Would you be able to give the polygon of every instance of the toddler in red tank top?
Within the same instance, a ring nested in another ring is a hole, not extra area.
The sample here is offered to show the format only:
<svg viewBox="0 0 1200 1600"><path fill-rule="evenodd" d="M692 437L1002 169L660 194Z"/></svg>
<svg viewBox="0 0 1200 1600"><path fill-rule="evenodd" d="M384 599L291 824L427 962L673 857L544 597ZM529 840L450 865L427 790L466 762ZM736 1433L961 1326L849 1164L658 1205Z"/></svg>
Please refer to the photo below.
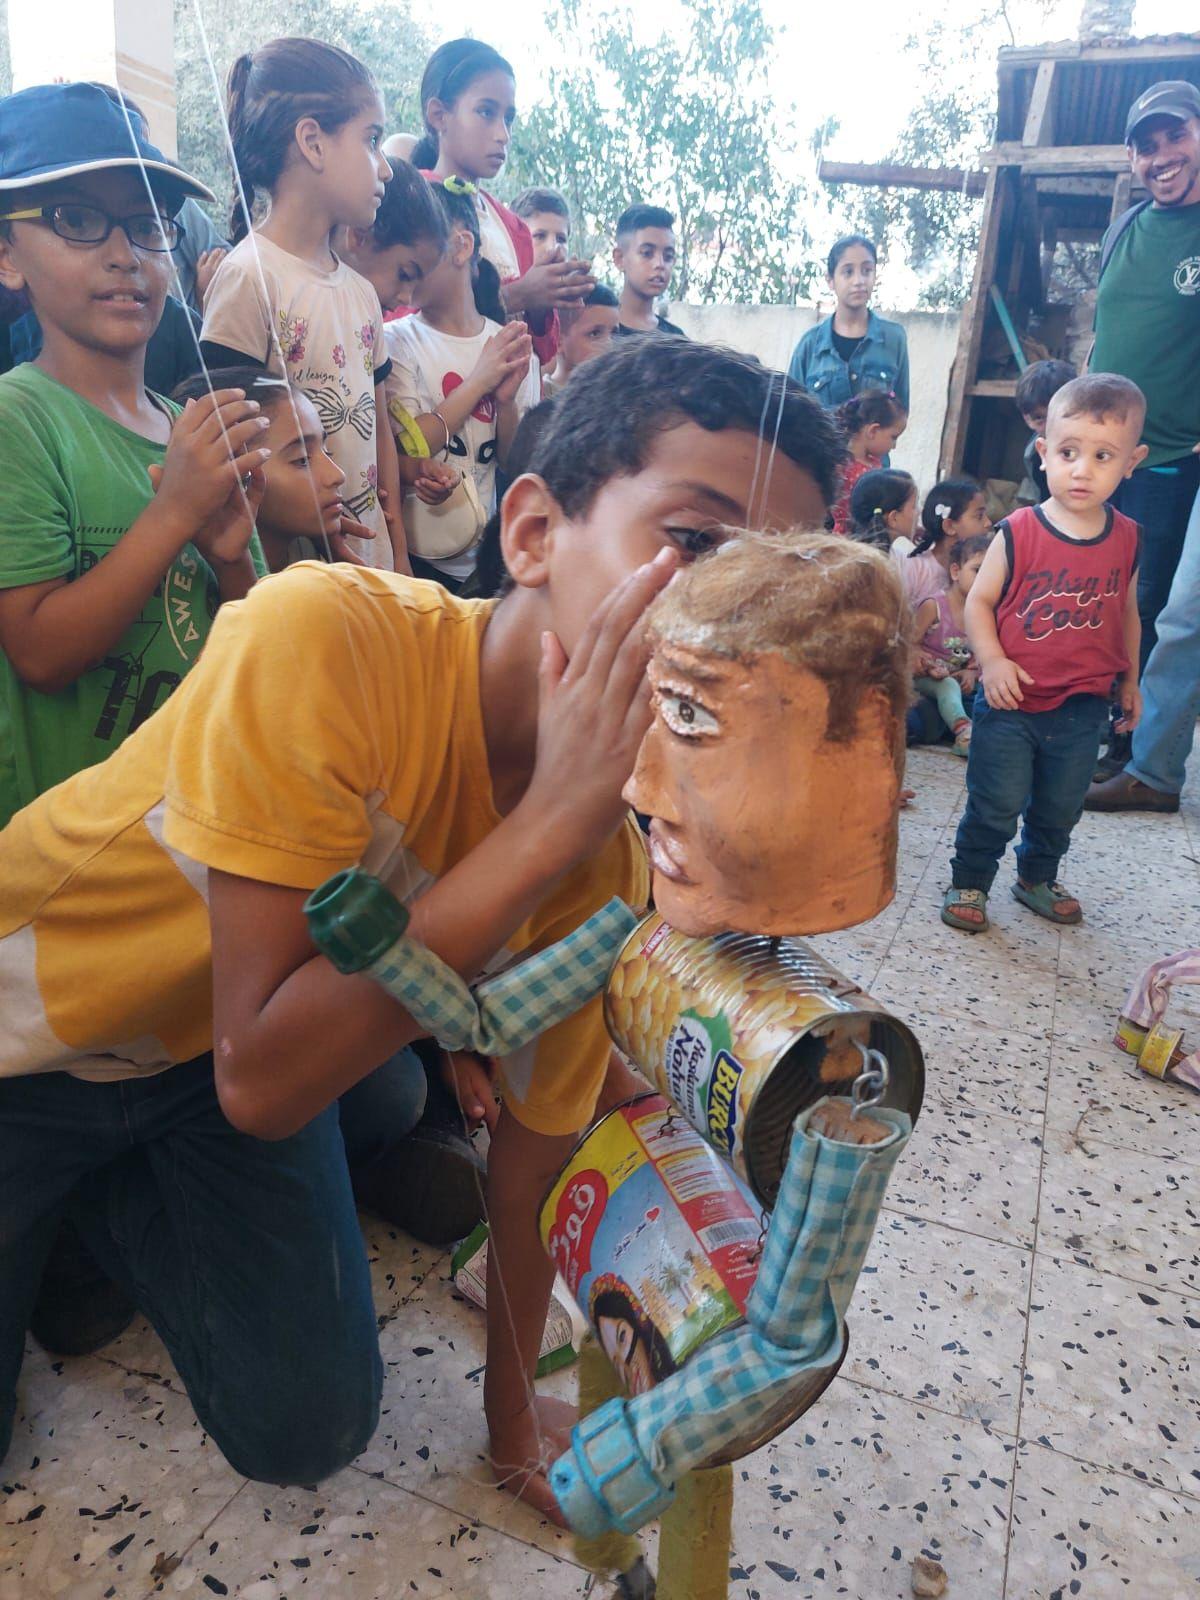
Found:
<svg viewBox="0 0 1200 1600"><path fill-rule="evenodd" d="M1021 822L1014 895L1026 906L1055 923L1077 923L1083 916L1078 901L1058 882L1058 869L1081 811L1101 742L1114 683L1123 714L1118 728L1132 731L1142 713L1137 674L1140 628L1135 595L1141 529L1107 502L1148 453L1139 442L1145 415L1145 399L1136 385L1114 374L1091 374L1068 383L1051 398L1044 437L1037 441L1051 495L1041 506L1020 509L1002 522L964 606L967 634L979 663L984 694L976 704L967 774L968 802L958 832L941 918L961 931L978 932L987 926L986 901L1002 855Z"/></svg>

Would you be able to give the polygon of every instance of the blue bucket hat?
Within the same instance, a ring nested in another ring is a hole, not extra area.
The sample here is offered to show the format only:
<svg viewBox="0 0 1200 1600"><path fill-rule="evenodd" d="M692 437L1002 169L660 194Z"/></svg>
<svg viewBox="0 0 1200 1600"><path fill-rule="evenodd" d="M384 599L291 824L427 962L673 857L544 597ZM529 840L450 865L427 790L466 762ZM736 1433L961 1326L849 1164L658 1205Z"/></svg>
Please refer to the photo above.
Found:
<svg viewBox="0 0 1200 1600"><path fill-rule="evenodd" d="M93 171L132 168L168 180L180 195L213 201L212 191L168 159L147 137L142 116L97 83L34 86L0 100L0 192L34 187Z"/></svg>

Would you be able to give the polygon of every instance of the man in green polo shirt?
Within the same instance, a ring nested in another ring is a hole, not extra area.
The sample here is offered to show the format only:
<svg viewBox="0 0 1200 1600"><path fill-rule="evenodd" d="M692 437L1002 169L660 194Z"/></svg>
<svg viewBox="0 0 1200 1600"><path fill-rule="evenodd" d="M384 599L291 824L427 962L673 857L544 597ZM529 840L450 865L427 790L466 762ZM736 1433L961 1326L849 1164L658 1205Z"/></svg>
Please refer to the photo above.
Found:
<svg viewBox="0 0 1200 1600"><path fill-rule="evenodd" d="M1145 464L1120 487L1115 504L1142 526L1144 542L1138 581L1138 603L1142 624L1141 664L1144 668L1156 639L1155 623L1167 599L1200 483L1200 278L1200 89L1186 81L1163 81L1144 92L1130 108L1125 134L1132 172L1150 196L1112 226L1100 279L1092 370L1117 372L1139 384L1147 398L1147 412L1143 442L1150 448ZM1116 770L1129 755L1109 749Z"/></svg>

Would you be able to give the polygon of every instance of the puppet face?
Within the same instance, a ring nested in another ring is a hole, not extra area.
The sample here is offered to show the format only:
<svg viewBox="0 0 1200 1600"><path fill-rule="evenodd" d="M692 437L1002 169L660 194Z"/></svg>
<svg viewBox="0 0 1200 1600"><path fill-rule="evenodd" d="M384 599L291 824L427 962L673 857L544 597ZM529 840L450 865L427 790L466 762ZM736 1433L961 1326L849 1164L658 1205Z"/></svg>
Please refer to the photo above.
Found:
<svg viewBox="0 0 1200 1600"><path fill-rule="evenodd" d="M877 914L892 899L898 832L899 773L894 718L882 692L863 695L851 737L835 742L826 734L830 692L819 677L773 652L735 660L663 640L656 648L648 670L654 693L654 715L624 797L636 810L651 815L650 842L656 906L673 926L694 937L729 931L777 935L805 935L852 926Z"/></svg>

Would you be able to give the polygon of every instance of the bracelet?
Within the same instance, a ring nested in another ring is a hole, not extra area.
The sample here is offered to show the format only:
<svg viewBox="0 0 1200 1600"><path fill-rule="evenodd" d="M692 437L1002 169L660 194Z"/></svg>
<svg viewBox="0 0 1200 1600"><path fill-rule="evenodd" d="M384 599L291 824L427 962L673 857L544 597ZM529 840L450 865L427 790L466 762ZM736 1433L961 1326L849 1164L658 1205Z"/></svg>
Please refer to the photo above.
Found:
<svg viewBox="0 0 1200 1600"><path fill-rule="evenodd" d="M441 412L435 409L431 413L442 425L444 432L444 441L442 446L436 451L430 454L436 454L442 451L448 452L451 438L451 433L447 423Z"/></svg>

